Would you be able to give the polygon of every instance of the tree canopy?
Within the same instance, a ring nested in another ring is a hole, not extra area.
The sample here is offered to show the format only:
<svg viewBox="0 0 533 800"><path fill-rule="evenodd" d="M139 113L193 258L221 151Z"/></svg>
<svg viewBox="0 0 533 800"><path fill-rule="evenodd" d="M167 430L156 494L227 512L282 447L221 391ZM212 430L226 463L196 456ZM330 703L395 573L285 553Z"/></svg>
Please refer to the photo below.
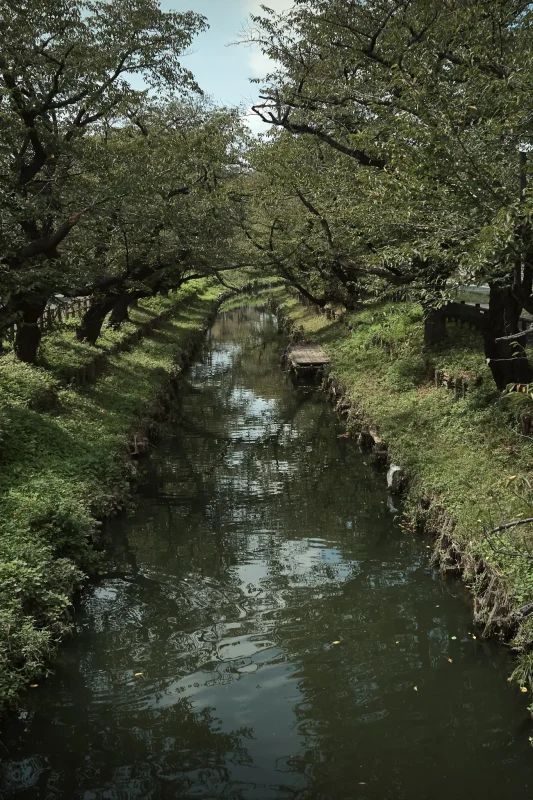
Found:
<svg viewBox="0 0 533 800"><path fill-rule="evenodd" d="M260 45L273 67L260 86L255 113L271 126L268 135L254 139L244 128L236 111L211 106L179 59L208 22L196 13L163 12L156 0L131 0L118 4L105 0L28 0L4 5L0 14L5 37L0 62L0 262L1 276L0 333L17 323L16 353L24 360L35 361L40 335L37 322L53 295L90 296L91 305L77 335L94 342L109 311L112 324L120 324L135 297L169 290L198 275L220 275L222 270L246 264L268 275L276 273L316 304L339 303L349 309L401 291L424 305L429 342L441 306L466 282L490 284L489 322L482 331L496 384L533 380L533 370L514 339L523 310L533 313L532 169L528 153L533 144L530 86L533 79L533 12L528 3L511 0L364 0L298 0L281 15L265 7L253 20L247 37Z"/></svg>
<svg viewBox="0 0 533 800"><path fill-rule="evenodd" d="M228 238L227 184L241 157L242 129L236 114L207 106L191 73L180 65L180 57L207 22L199 14L163 12L155 0L129 0L125 3L33 0L4 5L1 14L4 44L0 60L0 177L2 301L0 311L0 329L17 322L16 352L23 360L34 361L40 333L36 323L53 293L92 295L99 306L132 291L149 292L178 286L191 274L217 268Z"/></svg>
<svg viewBox="0 0 533 800"><path fill-rule="evenodd" d="M298 275L330 295L350 283L349 302L364 289L403 285L430 310L464 282L489 283L491 290L491 322L485 345L499 383L505 383L510 373L498 375L498 364L508 360L509 346L496 343L499 335L516 333L521 310L532 309L530 165L526 153L533 142L529 90L533 70L532 11L528 3L505 0L432 3L428 0L380 0L345 2L338 0L297 0L292 10L280 15L267 10L255 19L250 35L275 63L262 88L255 112L278 131L271 144L266 171L259 165L270 187L290 202L296 223L282 246L282 223L266 213L275 246L282 250L283 270L298 267ZM530 378L530 369L520 355L512 366L517 377Z"/></svg>

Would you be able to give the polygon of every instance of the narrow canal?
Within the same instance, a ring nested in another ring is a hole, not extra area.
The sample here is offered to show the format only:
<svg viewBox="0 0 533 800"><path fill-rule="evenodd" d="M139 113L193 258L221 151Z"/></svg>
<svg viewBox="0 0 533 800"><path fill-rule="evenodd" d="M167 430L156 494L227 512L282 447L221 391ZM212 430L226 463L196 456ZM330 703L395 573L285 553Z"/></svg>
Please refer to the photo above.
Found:
<svg viewBox="0 0 533 800"><path fill-rule="evenodd" d="M294 388L278 367L283 340L270 313L250 308L221 313L202 355L181 385L174 415L151 458L140 463L140 484L134 512L111 523L112 551L99 583L88 593L76 621L77 634L63 646L55 675L30 693L26 706L1 735L1 797L29 800L225 799L230 800L402 800L528 797L533 790L533 754L525 697L507 683L510 665L505 649L476 639L464 590L456 582L444 582L431 571L425 542L408 535L395 524L383 476L367 465L355 442L342 437L343 426L317 391Z"/></svg>

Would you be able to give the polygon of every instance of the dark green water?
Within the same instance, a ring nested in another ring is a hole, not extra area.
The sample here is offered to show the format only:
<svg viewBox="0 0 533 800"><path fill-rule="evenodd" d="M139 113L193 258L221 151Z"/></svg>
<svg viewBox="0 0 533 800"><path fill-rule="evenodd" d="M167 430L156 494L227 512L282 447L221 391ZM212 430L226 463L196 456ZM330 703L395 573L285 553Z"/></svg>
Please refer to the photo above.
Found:
<svg viewBox="0 0 533 800"><path fill-rule="evenodd" d="M288 800L527 798L533 795L533 755L525 697L506 682L510 664L504 649L472 638L471 614L464 589L431 573L425 543L400 532L388 507L384 476L367 466L355 443L339 437L344 429L322 397L312 390L294 389L278 367L283 342L269 313L243 309L220 315L207 347L180 390L175 417L151 458L140 463L141 477L135 513L112 522L109 570L87 596L77 619L77 635L63 646L55 676L30 693L25 710L1 733L1 785L3 798L81 800L171 799Z"/></svg>

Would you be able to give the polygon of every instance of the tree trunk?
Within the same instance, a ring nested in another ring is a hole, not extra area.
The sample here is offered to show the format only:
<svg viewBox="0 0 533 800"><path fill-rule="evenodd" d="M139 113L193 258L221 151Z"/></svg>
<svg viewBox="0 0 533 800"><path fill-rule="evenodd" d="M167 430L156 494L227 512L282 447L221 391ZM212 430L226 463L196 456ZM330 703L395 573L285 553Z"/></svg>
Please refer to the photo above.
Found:
<svg viewBox="0 0 533 800"><path fill-rule="evenodd" d="M353 282L349 282L345 284L345 292L342 301L344 306L347 311L353 311L357 309L359 304L359 292L357 286Z"/></svg>
<svg viewBox="0 0 533 800"><path fill-rule="evenodd" d="M495 382L499 390L505 389L508 384L518 383L523 384L533 382L533 372L522 344L520 340L500 342L495 341L498 337L508 336L519 331L519 321L522 308L521 304L514 298L510 289L491 286L490 291L488 318L483 332L485 354Z"/></svg>
<svg viewBox="0 0 533 800"><path fill-rule="evenodd" d="M76 336L79 341L85 341L94 345L100 335L102 326L106 316L113 308L117 300L117 295L114 293L107 295L99 295L93 298L89 307L76 330Z"/></svg>
<svg viewBox="0 0 533 800"><path fill-rule="evenodd" d="M128 310L131 303L132 303L136 296L127 292L121 294L113 307L109 322L110 327L117 329L125 322L129 321Z"/></svg>
<svg viewBox="0 0 533 800"><path fill-rule="evenodd" d="M41 329L38 322L46 307L47 300L34 300L30 301L26 300L21 302L17 309L20 315L17 325L17 330L15 338L14 347L17 358L21 361L32 364L36 362L38 349L41 339Z"/></svg>
<svg viewBox="0 0 533 800"><path fill-rule="evenodd" d="M427 308L424 319L424 345L429 346L436 345L442 341L447 337L446 324L446 319L442 310L433 308Z"/></svg>

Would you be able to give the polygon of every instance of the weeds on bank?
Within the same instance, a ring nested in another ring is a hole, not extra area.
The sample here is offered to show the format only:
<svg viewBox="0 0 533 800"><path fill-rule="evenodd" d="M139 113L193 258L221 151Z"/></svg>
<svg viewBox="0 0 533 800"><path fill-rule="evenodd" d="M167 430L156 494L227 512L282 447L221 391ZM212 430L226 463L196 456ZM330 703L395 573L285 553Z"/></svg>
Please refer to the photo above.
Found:
<svg viewBox="0 0 533 800"><path fill-rule="evenodd" d="M411 489L405 505L405 531L427 526L438 531L445 512L447 525L452 524L454 539L473 565L480 556L492 569L514 609L533 601L533 572L531 559L519 555L533 552L533 525L520 525L504 531L497 547L485 532L509 521L531 516L531 494L515 490L520 480L533 485L533 439L519 434L518 414L524 403L510 403L495 390L484 356L482 339L477 332L449 323L447 339L436 348L426 349L423 344L422 309L406 303L386 304L350 314L332 323L292 299L278 298L283 312L305 336L323 345L331 358L331 371L351 401L367 420L377 424L384 439L389 443L393 458L404 465L412 478ZM533 615L520 622L511 645L518 655L517 666L510 678L525 692L533 689ZM430 376L437 370L468 379L469 392L459 400L449 390L436 387ZM473 594L478 594L484 603L484 576L470 575ZM478 612L478 617L489 616L490 608Z"/></svg>
<svg viewBox="0 0 533 800"><path fill-rule="evenodd" d="M533 569L519 559L492 551L484 536L481 522L497 504L509 520L524 511L520 500L509 491L508 476L518 473L530 473L533 456L533 443L520 436L512 411L495 389L484 357L481 337L474 331L448 323L448 338L438 348L424 348L422 308L413 304L387 303L345 315L342 321L330 321L291 299L283 302L282 312L304 330L304 334L324 346L331 358L331 370L355 406L360 409L368 420L378 425L381 435L391 446L393 457L401 462L412 477L412 497L432 497L455 521L454 538L491 563L504 575L516 604L524 603L533 597ZM435 387L432 377L434 369L468 377L470 388L465 398L456 399L450 390ZM512 533L515 543L533 535L525 530Z"/></svg>

